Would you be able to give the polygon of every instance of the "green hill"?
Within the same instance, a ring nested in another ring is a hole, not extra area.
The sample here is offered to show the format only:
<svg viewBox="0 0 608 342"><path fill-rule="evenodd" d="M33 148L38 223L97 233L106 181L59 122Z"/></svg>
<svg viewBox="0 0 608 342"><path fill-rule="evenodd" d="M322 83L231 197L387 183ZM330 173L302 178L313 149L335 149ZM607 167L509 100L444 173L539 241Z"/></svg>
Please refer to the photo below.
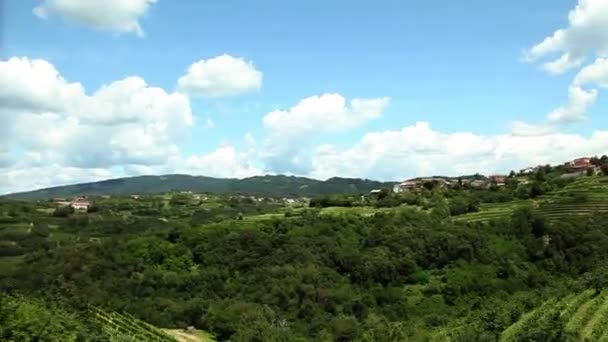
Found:
<svg viewBox="0 0 608 342"><path fill-rule="evenodd" d="M280 175L272 176L258 176L242 179L220 178L174 174L175 175L129 177L79 184L62 186L6 195L0 198L20 200L34 200L83 195L93 196L98 195L114 195L151 194L175 191L207 192L225 194L242 194L264 196L304 196L308 197L335 193L352 194L366 193L373 189L384 187L390 187L395 183L374 181L365 179L333 178L324 181L301 177Z"/></svg>

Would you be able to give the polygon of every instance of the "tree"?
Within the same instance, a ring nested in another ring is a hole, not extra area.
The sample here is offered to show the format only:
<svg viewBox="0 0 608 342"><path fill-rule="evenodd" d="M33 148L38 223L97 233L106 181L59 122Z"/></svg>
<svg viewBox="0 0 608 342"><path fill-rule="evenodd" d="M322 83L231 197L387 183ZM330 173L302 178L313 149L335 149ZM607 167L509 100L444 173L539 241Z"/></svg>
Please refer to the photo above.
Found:
<svg viewBox="0 0 608 342"><path fill-rule="evenodd" d="M57 207L53 213L53 216L58 217L67 217L73 213L74 213L74 208L70 206L59 206L61 207Z"/></svg>
<svg viewBox="0 0 608 342"><path fill-rule="evenodd" d="M602 174L605 176L608 176L608 164L603 164L601 167Z"/></svg>
<svg viewBox="0 0 608 342"><path fill-rule="evenodd" d="M47 223L43 222L36 222L32 228L31 233L32 234L40 237L45 238L49 236L49 229Z"/></svg>
<svg viewBox="0 0 608 342"><path fill-rule="evenodd" d="M509 174L509 178L514 178L516 175L515 171L511 170L511 172Z"/></svg>
<svg viewBox="0 0 608 342"><path fill-rule="evenodd" d="M589 175L589 177L594 175L595 174L595 170L593 168L588 168L590 169L587 169L586 174L588 177Z"/></svg>
<svg viewBox="0 0 608 342"><path fill-rule="evenodd" d="M378 200L381 200L389 196L390 194L390 193L389 189L383 187L378 195Z"/></svg>

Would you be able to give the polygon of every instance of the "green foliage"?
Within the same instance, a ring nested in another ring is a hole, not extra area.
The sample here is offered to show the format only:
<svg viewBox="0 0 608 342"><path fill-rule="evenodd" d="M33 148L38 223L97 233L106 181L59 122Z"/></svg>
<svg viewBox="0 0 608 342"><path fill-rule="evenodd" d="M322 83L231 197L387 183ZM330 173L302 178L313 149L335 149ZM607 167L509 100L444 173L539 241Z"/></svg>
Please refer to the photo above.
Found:
<svg viewBox="0 0 608 342"><path fill-rule="evenodd" d="M53 213L53 216L58 217L67 217L72 214L74 213L74 208L70 206L59 206L61 207L57 207Z"/></svg>
<svg viewBox="0 0 608 342"><path fill-rule="evenodd" d="M603 336L608 312L601 289L605 288L608 259L608 216L601 209L606 184L598 176L557 185L553 170L545 170L545 181L536 183L550 191L533 200L513 201L516 186L511 184L496 190L435 189L392 194L365 206L358 195L322 195L307 208L293 208L276 202L210 195L207 200L192 200L190 195L99 199L100 211L55 217L49 203L0 203L0 213L14 212L9 222L0 223L0 254L19 256L18 267L1 267L0 291L21 293L30 298L40 298L41 317L49 317L52 334L67 333L61 316L73 319L74 329L90 339L121 340L132 338L143 340L163 333L143 322L166 328L181 328L190 325L209 331L220 340L243 341L494 341L508 337L510 341L537 340L565 340L576 330L593 341ZM556 220L552 208L577 207L589 209L589 214ZM17 316L12 333L33 333L27 329L30 316ZM314 208L322 201L343 206ZM91 323L89 305L99 309ZM591 289L591 294L579 295L573 289ZM587 201L575 200L583 191ZM61 308L48 303L61 302ZM393 209L375 209L384 205Z"/></svg>

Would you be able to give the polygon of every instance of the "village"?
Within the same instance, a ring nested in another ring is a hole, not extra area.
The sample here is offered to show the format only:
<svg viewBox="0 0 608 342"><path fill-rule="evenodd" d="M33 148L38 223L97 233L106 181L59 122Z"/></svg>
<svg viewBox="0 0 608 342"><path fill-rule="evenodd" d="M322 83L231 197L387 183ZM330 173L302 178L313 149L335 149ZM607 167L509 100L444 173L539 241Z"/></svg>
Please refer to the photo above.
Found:
<svg viewBox="0 0 608 342"><path fill-rule="evenodd" d="M530 175L535 174L539 169L546 167L543 165L521 169L517 174L514 170L508 175L496 175L484 176L479 174L463 177L421 177L406 180L393 186L393 192L398 193L422 188L426 186L430 186L444 188L467 187L477 189L489 188L493 186L498 187L502 187L506 185L508 179L513 179L519 184L528 184L530 181ZM600 163L594 163L594 158L588 157L580 157L567 162L562 165L564 173L559 177L563 179L570 179L587 175L598 175L602 173ZM380 193L382 189L375 189L370 192L371 196Z"/></svg>

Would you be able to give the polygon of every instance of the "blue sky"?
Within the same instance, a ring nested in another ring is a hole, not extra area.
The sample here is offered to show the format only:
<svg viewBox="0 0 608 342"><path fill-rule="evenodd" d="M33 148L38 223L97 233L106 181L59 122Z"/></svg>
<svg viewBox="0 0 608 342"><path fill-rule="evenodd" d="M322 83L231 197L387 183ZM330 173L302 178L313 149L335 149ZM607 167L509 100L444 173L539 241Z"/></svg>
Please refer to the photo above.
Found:
<svg viewBox="0 0 608 342"><path fill-rule="evenodd" d="M598 33L607 12L602 0L558 1L407 1L326 1L286 2L271 0L240 1L230 0L137 0L141 8L109 9L101 4L115 1L89 1L94 10L72 0L23 1L6 0L1 59L8 62L11 57L43 60L51 64L66 83L80 83L89 97L101 87L134 75L143 79L148 86L161 88L167 93L185 93L194 123L174 138L177 150L141 163L118 159L90 167L84 162L77 165L66 161L65 154L86 153L72 150L74 140L62 131L56 134L72 142L68 152L63 144L43 147L13 135L3 148L10 159L19 159L4 170L13 184L27 181L35 167L24 162L23 153L35 154L39 172L52 165L66 175L33 184L39 186L134 174L185 172L218 176L243 176L259 173L292 173L322 178L332 175L398 179L425 173L462 173L478 166L481 172L497 172L535 162L556 161L583 153L608 153L608 149L592 135L608 128L607 104L602 73L580 87L586 91L597 91L596 98L581 110L549 120L549 112L569 103L568 90L579 71L607 53L608 34ZM225 55L242 60L263 75L259 86L232 96L210 97L178 89L177 82L193 63ZM264 117L274 110L286 111L283 124L313 118L315 113L296 114L287 111L307 97L338 93L348 103L353 99L390 99L373 117L344 127L331 127L342 121L318 119L319 129L299 130L297 123L288 131L265 124ZM437 166L435 160L416 154L416 138L437 142L432 151L470 159L455 167ZM423 135L401 133L402 143L383 147L362 143L365 135L397 133L424 121L430 127ZM453 152L445 142L467 133L475 137L475 141L492 145L491 151ZM548 73L542 66L561 55L584 50L584 63ZM561 28L574 36L537 53L531 50ZM138 24L143 35L111 18L121 16ZM517 121L534 127L523 139L512 124ZM362 152L366 160L377 160L362 167L337 167L343 163L357 163ZM555 154L550 145L567 145L576 140L576 148ZM107 145L100 153L128 155L130 146L117 151ZM520 147L543 141L547 148L530 152ZM220 150L229 146L234 155L230 162L219 157ZM567 15L577 7L582 21L572 24ZM580 41L581 35L597 42L579 48L574 41ZM66 109L57 111L61 121L77 116ZM225 168L206 165L219 159L229 164ZM21 190L29 186L6 186L4 191ZM494 156L494 162L477 161L487 154ZM25 112L35 120L34 112L43 113L39 107ZM286 146L282 152L268 152L276 145ZM410 145L411 149L399 150L396 146ZM45 15L36 14L36 8L43 8ZM292 156L305 160L294 164ZM524 55L534 55L524 62Z"/></svg>

